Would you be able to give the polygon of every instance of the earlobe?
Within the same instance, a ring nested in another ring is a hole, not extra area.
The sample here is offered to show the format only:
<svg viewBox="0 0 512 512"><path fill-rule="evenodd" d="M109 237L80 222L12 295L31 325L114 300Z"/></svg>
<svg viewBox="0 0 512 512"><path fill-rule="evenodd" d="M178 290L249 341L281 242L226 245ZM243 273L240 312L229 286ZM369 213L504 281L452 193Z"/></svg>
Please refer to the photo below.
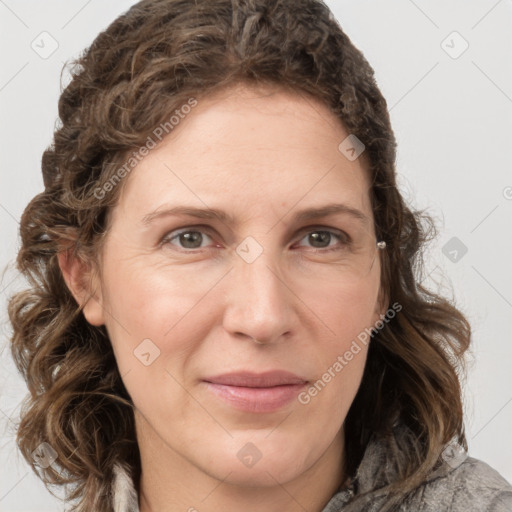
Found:
<svg viewBox="0 0 512 512"><path fill-rule="evenodd" d="M376 306L374 312L374 326L377 321L382 319L382 317L386 316L389 308L389 299L388 294L384 291L382 286L379 291L378 297L376 302Z"/></svg>
<svg viewBox="0 0 512 512"><path fill-rule="evenodd" d="M86 319L92 326L99 326L104 325L104 313L102 301L101 287L98 279L94 277L89 265L77 256L73 254L71 249L60 251L58 257L58 263L67 286L77 303L81 308Z"/></svg>

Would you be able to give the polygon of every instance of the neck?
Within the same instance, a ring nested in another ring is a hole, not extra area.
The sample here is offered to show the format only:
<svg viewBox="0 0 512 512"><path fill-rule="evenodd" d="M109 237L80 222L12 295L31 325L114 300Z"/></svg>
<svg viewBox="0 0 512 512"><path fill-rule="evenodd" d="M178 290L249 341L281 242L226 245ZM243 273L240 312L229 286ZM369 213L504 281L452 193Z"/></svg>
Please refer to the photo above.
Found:
<svg viewBox="0 0 512 512"><path fill-rule="evenodd" d="M143 443L139 441L142 469L139 494L140 512L215 512L219 510L226 512L259 512L263 510L270 512L302 512L306 510L313 512L320 512L335 493L344 479L343 468L343 434L341 430L328 448L319 459L291 480L281 481L269 472L270 478L268 484L255 486L248 482L236 482L233 472L219 477L213 470L209 474L181 456L167 446L162 447L162 440L158 438L158 449L150 449L153 442L152 436L145 433Z"/></svg>

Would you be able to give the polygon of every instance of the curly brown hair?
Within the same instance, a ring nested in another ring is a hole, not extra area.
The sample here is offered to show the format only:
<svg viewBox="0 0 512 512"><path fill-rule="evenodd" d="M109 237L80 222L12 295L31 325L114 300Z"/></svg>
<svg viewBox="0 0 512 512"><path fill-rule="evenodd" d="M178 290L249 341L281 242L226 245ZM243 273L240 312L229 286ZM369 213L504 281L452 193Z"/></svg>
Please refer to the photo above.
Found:
<svg viewBox="0 0 512 512"><path fill-rule="evenodd" d="M133 403L123 384L105 327L90 326L65 283L58 262L58 253L72 249L76 257L94 262L108 226L108 214L115 205L122 187L104 187L128 155L146 142L148 135L191 97L199 99L232 84L272 85L320 100L334 112L349 132L363 141L372 185L370 193L377 239L386 241L387 249L382 252L381 285L390 300L403 306L399 315L372 336L363 380L345 422L347 470L354 474L372 434L393 442L393 432L398 426L409 431L393 452L400 479L389 484L390 497L409 493L436 466L444 445L454 437L466 448L459 373L470 338L470 327L464 315L448 300L423 287L420 278L422 249L436 232L429 215L408 208L397 188L395 172L395 141L385 100L378 89L372 68L348 38L323 2L317 0L143 0L113 22L73 64L72 79L59 98L59 122L52 145L43 153L42 168L45 189L25 208L20 225L22 243L17 260L20 271L30 280L30 288L11 297L9 308L13 356L30 392L22 410L17 442L26 460L45 441L59 454L53 465L36 470L46 484L65 485L76 511L110 511L113 464L128 464L136 481L141 470L134 424Z"/></svg>

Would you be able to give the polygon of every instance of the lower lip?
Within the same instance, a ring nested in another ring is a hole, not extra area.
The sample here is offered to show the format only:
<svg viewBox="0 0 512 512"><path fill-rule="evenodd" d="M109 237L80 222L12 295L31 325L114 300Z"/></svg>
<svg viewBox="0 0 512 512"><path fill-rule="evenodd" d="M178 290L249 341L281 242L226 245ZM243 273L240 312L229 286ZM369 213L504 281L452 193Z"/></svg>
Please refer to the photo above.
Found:
<svg viewBox="0 0 512 512"><path fill-rule="evenodd" d="M243 411L257 413L264 413L273 412L278 410L295 399L300 392L306 385L306 383L285 385L263 388L232 386L208 382L205 382L209 390L235 408Z"/></svg>

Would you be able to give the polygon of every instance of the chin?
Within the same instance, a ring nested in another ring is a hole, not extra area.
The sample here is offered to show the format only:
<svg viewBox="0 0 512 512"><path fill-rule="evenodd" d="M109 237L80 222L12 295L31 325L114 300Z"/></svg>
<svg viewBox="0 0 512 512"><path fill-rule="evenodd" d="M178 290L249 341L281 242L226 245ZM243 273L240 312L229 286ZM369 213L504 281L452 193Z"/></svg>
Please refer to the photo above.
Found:
<svg viewBox="0 0 512 512"><path fill-rule="evenodd" d="M272 438L275 433L269 430L262 432L246 431L233 434L233 438L228 441L227 445L213 440L209 444L211 450L206 449L200 453L207 456L199 459L197 451L194 457L198 466L206 473L215 478L229 484L245 487L256 487L275 486L277 482L283 484L296 478L314 464L321 456L322 452L311 451L312 446L303 439L303 435L294 439L288 434L279 434ZM210 446L215 446L213 452Z"/></svg>

